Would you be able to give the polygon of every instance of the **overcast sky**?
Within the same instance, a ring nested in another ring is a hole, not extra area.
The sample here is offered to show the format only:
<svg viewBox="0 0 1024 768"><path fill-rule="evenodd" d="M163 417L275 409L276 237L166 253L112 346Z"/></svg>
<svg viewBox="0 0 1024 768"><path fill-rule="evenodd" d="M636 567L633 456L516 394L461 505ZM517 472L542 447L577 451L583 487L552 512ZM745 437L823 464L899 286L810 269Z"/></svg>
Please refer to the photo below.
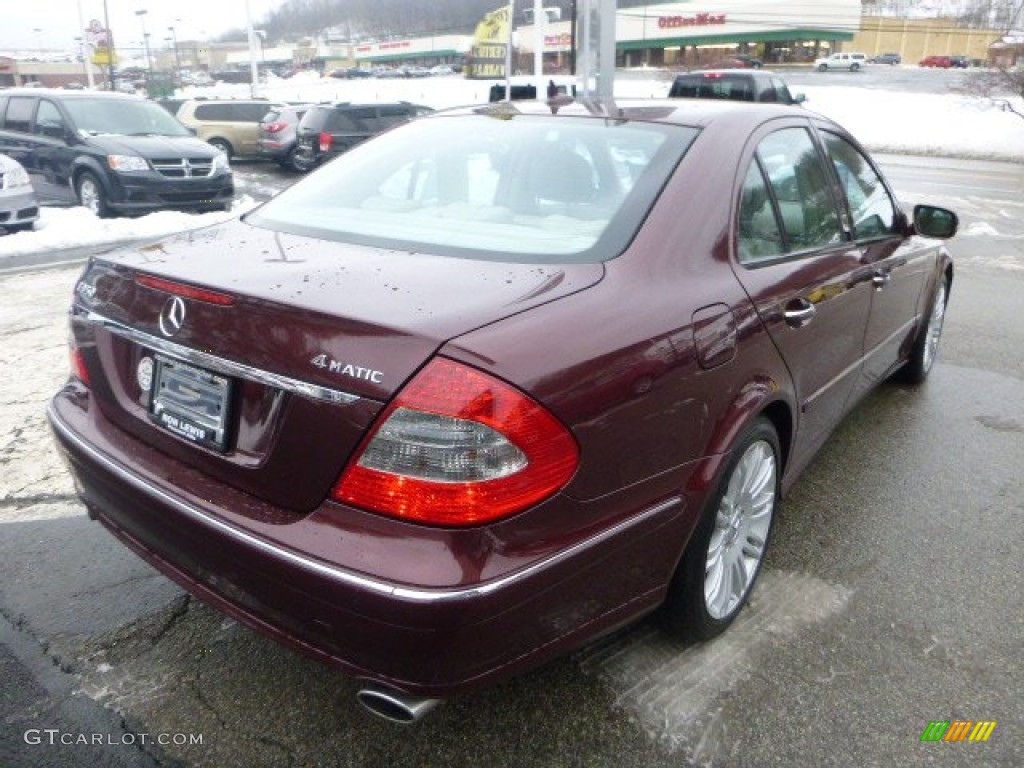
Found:
<svg viewBox="0 0 1024 768"><path fill-rule="evenodd" d="M174 25L179 40L213 37L232 28L246 26L246 0L105 0L116 46L132 47L141 46L144 22L152 48L164 47L164 38L171 36L168 27ZM79 8L85 27L93 19L104 20L104 0L3 0L0 16L0 51L25 51L39 49L71 50L75 45L74 38L82 34L83 25L79 23ZM284 0L248 0L255 27L269 9L282 6ZM140 9L148 11L144 16L135 15Z"/></svg>

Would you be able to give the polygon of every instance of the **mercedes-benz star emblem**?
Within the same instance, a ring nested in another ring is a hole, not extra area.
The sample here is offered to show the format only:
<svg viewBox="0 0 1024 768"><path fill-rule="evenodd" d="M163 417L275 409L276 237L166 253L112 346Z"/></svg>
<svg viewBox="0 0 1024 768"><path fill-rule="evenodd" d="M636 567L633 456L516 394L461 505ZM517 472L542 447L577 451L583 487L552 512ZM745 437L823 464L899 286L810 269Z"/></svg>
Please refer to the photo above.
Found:
<svg viewBox="0 0 1024 768"><path fill-rule="evenodd" d="M186 307L182 297L174 296L167 300L162 309L159 318L159 326L161 331L164 335L169 337L175 335L182 327L185 321Z"/></svg>

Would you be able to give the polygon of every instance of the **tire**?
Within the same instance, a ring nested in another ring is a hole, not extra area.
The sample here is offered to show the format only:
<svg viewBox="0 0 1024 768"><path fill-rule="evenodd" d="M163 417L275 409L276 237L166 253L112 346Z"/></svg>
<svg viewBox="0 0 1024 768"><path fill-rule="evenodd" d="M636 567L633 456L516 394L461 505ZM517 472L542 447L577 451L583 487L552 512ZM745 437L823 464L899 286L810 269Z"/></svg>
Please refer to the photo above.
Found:
<svg viewBox="0 0 1024 768"><path fill-rule="evenodd" d="M860 65L856 63L852 64L851 63L850 70L851 72L855 72L859 70L860 69Z"/></svg>
<svg viewBox="0 0 1024 768"><path fill-rule="evenodd" d="M107 196L104 188L96 175L90 171L84 171L77 178L75 184L76 197L81 205L98 217L103 218L110 215L110 210L107 200Z"/></svg>
<svg viewBox="0 0 1024 768"><path fill-rule="evenodd" d="M226 139L218 138L211 138L207 143L216 149L222 152L230 159L233 155L233 147Z"/></svg>
<svg viewBox="0 0 1024 768"><path fill-rule="evenodd" d="M310 171L315 167L316 163L309 158L296 147L290 151L283 166L297 173L306 173Z"/></svg>
<svg viewBox="0 0 1024 768"><path fill-rule="evenodd" d="M927 378L934 364L943 327L946 307L948 303L948 286L946 277L942 276L938 281L927 319L914 343L909 359L899 373L899 378L910 384L920 384Z"/></svg>
<svg viewBox="0 0 1024 768"><path fill-rule="evenodd" d="M667 627L675 635L687 641L707 640L720 634L733 622L750 595L762 567L780 497L781 454L777 432L766 418L757 418L737 441L723 472L716 491L709 501L678 566L669 590L663 613Z"/></svg>
<svg viewBox="0 0 1024 768"><path fill-rule="evenodd" d="M823 63L818 66L818 71L820 72L824 72L828 71L828 65Z"/></svg>

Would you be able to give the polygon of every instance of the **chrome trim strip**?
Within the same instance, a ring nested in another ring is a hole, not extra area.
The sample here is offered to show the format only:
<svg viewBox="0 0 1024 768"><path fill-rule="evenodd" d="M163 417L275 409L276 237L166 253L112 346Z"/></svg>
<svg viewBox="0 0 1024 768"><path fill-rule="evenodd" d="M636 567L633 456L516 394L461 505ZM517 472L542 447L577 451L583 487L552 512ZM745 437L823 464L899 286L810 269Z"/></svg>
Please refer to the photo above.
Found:
<svg viewBox="0 0 1024 768"><path fill-rule="evenodd" d="M877 344L870 350L865 353L864 358L865 361L874 355L878 350L887 346L900 336L905 336L920 322L921 316L917 314L894 332Z"/></svg>
<svg viewBox="0 0 1024 768"><path fill-rule="evenodd" d="M575 545L493 581L467 588L440 589L415 589L386 582L329 565L268 542L221 520L214 518L164 490L149 484L120 464L84 441L61 420L51 402L46 410L51 425L67 440L88 456L137 490L155 497L196 521L214 528L243 544L284 560L306 571L342 584L420 604L433 604L460 601L492 594L565 561L625 531L684 503L681 497L674 497L659 503Z"/></svg>
<svg viewBox="0 0 1024 768"><path fill-rule="evenodd" d="M916 316L878 344L869 352L864 354L816 391L805 400L801 408L802 412L806 412L812 407L816 400L828 390L850 374L857 368L863 366L871 356L879 349L887 345L894 339L907 333L914 324L918 322L920 316Z"/></svg>
<svg viewBox="0 0 1024 768"><path fill-rule="evenodd" d="M359 396L317 385L249 366L186 347L135 329L94 312L75 307L73 316L86 322L104 328L114 334L179 360L227 375L247 379L313 399L338 404L351 404L361 400Z"/></svg>

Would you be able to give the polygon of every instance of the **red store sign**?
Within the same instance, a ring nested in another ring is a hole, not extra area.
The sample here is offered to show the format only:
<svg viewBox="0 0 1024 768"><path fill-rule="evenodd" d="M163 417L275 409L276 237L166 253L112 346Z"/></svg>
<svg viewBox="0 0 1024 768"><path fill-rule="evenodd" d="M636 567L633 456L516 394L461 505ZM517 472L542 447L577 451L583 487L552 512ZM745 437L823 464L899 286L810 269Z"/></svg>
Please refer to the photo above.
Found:
<svg viewBox="0 0 1024 768"><path fill-rule="evenodd" d="M702 26L724 24L726 23L726 14L699 13L693 16L671 16L658 18L658 27L662 29L695 26Z"/></svg>

